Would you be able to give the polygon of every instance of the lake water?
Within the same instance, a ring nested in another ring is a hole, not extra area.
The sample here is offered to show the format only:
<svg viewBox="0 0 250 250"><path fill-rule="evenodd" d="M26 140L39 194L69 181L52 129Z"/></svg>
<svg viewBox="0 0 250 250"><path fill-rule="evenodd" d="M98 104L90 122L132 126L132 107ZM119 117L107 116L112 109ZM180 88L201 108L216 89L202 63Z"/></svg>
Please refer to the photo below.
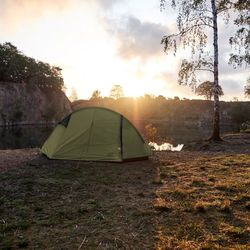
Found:
<svg viewBox="0 0 250 250"><path fill-rule="evenodd" d="M33 148L41 148L43 144L52 131L55 126L35 125L28 125L24 126L0 127L0 149L10 149ZM166 137L174 139L173 144L175 147L179 144L183 144L190 140L204 139L212 135L212 126L203 127L179 125L175 124L169 124L162 122L152 123L152 126L157 128L157 135L161 135L161 138L166 138ZM146 126L149 122L136 122L135 126L143 136L146 140L145 124ZM233 132L233 128L228 126L221 126L221 135L227 134Z"/></svg>

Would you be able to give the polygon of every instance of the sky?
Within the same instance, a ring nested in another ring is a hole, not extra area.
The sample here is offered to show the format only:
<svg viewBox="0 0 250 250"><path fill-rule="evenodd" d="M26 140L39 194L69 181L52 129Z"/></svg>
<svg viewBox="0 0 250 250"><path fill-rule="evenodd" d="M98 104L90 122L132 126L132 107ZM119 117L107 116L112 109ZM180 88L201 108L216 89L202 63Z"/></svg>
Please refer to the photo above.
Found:
<svg viewBox="0 0 250 250"><path fill-rule="evenodd" d="M188 51L178 51L176 58L171 54L166 55L161 44L162 37L177 32L176 25L176 17L178 13L167 4L165 10L161 12L158 0L51 0L0 0L0 43L10 42L26 55L54 66L62 67L62 75L67 89L66 93L69 97L73 86L76 90L79 99L90 99L94 90L99 90L102 97L109 96L111 88L115 85L121 85L124 91L125 96L130 97L144 96L144 94L162 95L168 98L174 97L194 99L203 99L203 97L195 95L189 87L178 85L178 73L182 59L190 59ZM221 20L219 26L219 80L225 95L219 99L231 102L235 96L242 101L246 100L244 96L244 87L250 71L244 67L236 69L228 65L229 54L233 51L228 42L229 37L234 35L234 29L230 24L227 28ZM199 73L200 83L208 80L213 81L213 74Z"/></svg>

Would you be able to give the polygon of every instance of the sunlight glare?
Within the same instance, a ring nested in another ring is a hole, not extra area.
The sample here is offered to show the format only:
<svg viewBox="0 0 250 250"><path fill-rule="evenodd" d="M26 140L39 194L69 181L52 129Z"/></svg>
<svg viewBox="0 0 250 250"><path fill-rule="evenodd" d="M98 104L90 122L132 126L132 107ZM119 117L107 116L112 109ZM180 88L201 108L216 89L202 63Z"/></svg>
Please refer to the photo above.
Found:
<svg viewBox="0 0 250 250"><path fill-rule="evenodd" d="M140 85L141 84L135 83L130 83L123 87L124 91L125 97L133 97L134 99L140 96L144 96L145 93L144 92Z"/></svg>

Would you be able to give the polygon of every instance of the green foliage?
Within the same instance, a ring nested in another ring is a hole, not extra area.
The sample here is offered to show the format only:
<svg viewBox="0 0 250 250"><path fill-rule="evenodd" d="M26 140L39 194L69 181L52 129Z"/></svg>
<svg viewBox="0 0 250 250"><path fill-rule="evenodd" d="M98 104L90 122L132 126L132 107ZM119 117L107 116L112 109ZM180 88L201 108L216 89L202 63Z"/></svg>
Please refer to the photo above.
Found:
<svg viewBox="0 0 250 250"><path fill-rule="evenodd" d="M15 83L32 84L36 85L41 88L47 88L58 89L62 90L64 87L64 83L63 78L61 74L61 67L52 66L47 63L42 62L26 56L21 52L15 46L7 42L0 45L0 81L7 82Z"/></svg>

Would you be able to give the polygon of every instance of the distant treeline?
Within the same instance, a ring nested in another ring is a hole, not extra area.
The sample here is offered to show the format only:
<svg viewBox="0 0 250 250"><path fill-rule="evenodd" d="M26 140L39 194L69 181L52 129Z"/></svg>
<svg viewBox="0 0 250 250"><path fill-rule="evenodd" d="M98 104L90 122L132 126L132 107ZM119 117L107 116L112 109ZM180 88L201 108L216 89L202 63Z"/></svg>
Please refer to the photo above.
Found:
<svg viewBox="0 0 250 250"><path fill-rule="evenodd" d="M5 82L15 83L22 84L32 84L42 88L46 87L49 88L62 90L64 87L64 81L61 72L62 69L58 67L49 65L48 63L42 62L35 59L27 56L18 50L15 46L7 42L0 45L0 81Z"/></svg>
<svg viewBox="0 0 250 250"><path fill-rule="evenodd" d="M135 98L123 98L115 99L106 97L87 100L78 100L72 103L72 109L75 110L85 107L92 106L98 106L108 108L119 112L132 121L137 120L164 120L167 122L172 122L196 124L212 124L213 122L214 108L213 101L205 100L191 100L187 99L181 100L177 97L173 99L167 99L163 96L153 97L153 99L150 95L146 95L143 97ZM220 112L221 124L226 125L239 124L250 120L250 102L228 102L220 101Z"/></svg>

